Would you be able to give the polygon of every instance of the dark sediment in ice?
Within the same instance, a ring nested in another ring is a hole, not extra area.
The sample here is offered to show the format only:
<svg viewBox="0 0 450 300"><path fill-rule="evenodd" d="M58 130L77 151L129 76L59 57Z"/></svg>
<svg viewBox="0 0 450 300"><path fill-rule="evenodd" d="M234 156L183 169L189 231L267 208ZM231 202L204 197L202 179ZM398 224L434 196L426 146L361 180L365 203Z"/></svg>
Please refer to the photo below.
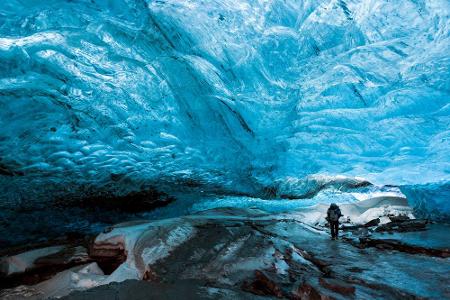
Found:
<svg viewBox="0 0 450 300"><path fill-rule="evenodd" d="M26 201L21 205L14 207L5 206L0 212L0 250L30 243L42 243L65 236L69 239L74 236L94 235L99 233L106 226L125 221L140 218L140 213L147 212L159 207L163 207L176 200L165 193L152 189L131 193L121 196L117 196L111 193L98 191L90 193L88 198L85 193L83 197L68 196L63 198L51 199L45 202Z"/></svg>

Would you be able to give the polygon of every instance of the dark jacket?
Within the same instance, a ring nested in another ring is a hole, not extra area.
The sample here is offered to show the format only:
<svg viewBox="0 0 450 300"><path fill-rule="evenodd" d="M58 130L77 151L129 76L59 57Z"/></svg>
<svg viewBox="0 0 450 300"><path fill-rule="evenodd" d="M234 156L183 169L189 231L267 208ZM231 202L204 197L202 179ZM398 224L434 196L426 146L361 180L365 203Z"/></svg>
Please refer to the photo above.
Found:
<svg viewBox="0 0 450 300"><path fill-rule="evenodd" d="M342 214L339 207L335 204L331 204L327 212L327 217L326 219L330 222L338 222L340 216L341 218Z"/></svg>

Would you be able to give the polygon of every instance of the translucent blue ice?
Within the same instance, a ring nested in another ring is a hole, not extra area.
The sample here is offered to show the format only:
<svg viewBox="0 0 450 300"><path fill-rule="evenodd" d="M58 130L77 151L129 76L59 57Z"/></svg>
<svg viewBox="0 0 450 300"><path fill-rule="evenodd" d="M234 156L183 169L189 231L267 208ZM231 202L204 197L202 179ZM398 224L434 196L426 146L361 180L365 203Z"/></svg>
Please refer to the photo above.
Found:
<svg viewBox="0 0 450 300"><path fill-rule="evenodd" d="M37 1L2 0L0 7L0 196L9 202L31 194L37 198L99 189L121 194L151 186L161 187L188 186L257 196L291 187L295 196L313 174L358 176L379 184L409 185L444 184L450 180L450 3L446 0L280 0L266 1L244 0L171 0L157 1L109 0Z"/></svg>

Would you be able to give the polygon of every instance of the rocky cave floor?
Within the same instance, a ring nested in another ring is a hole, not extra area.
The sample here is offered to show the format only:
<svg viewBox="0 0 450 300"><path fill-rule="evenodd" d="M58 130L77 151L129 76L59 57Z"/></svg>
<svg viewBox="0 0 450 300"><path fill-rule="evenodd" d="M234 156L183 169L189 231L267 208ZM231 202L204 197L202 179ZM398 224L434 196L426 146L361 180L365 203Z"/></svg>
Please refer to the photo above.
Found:
<svg viewBox="0 0 450 300"><path fill-rule="evenodd" d="M217 208L181 217L150 221L146 220L123 223L106 228L96 237L61 239L57 242L34 245L28 249L12 248L2 254L0 299L40 299L53 298L74 299L253 299L264 298L311 299L450 299L450 255L448 234L450 226L443 224L435 224L414 217L404 198L381 197L340 206L345 217L341 225L341 238L337 241L331 240L324 219L327 206L319 205L283 213L271 214L257 209Z"/></svg>

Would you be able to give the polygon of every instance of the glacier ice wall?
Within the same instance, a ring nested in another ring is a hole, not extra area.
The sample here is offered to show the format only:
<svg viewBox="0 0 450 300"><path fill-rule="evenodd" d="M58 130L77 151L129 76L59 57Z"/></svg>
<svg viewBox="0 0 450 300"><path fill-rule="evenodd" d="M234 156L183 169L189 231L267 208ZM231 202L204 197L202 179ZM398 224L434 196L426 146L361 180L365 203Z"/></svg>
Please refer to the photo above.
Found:
<svg viewBox="0 0 450 300"><path fill-rule="evenodd" d="M257 194L276 184L298 180L301 189L305 177L312 174L360 176L381 184L410 185L448 182L450 175L450 3L446 0L241 0L159 0L62 0L36 1L4 0L0 7L0 192L3 202L103 190L118 194L144 189L149 185L198 187L238 193Z"/></svg>
<svg viewBox="0 0 450 300"><path fill-rule="evenodd" d="M428 218L439 221L450 221L450 181L445 183L433 183L421 185L406 185L401 188L403 194L408 198L410 205L414 207L416 215L421 217Z"/></svg>

